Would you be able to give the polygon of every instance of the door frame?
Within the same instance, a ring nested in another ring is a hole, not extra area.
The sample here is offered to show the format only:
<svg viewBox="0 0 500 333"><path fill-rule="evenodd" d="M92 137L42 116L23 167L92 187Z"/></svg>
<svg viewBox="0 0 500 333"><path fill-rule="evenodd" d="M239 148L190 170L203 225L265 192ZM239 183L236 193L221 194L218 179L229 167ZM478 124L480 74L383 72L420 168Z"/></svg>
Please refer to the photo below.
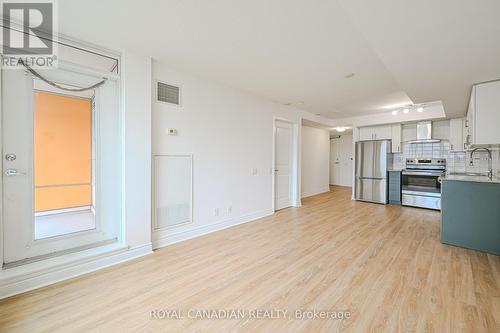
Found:
<svg viewBox="0 0 500 333"><path fill-rule="evenodd" d="M285 118L275 116L273 118L272 163L270 170L272 181L272 188L271 199L273 212L276 211L275 205L276 187L275 167L276 157L276 125L277 121L284 122L290 124L292 129L292 154L291 191L291 203L292 207L301 207L300 196L300 180L300 143L300 128L297 123ZM302 122L300 118L300 123Z"/></svg>
<svg viewBox="0 0 500 333"><path fill-rule="evenodd" d="M335 171L332 172L332 169L338 169L333 166L334 163L332 153L332 145L337 145L336 149L336 153L338 153L339 147L338 149L339 144L340 143L333 140L340 140L340 135L336 135L334 136L330 136L329 145L330 152L329 163L329 177L330 177L329 181L329 185L332 186L338 186L334 181L335 176L334 175Z"/></svg>
<svg viewBox="0 0 500 333"><path fill-rule="evenodd" d="M82 48L84 51L91 52L107 57L111 57L117 59L117 74L113 73L106 73L76 65L70 62L60 61L58 68L74 72L108 79L117 83L116 105L121 118L116 120L120 127L120 138L122 147L120 149L121 156L120 160L122 176L121 182L123 192L124 188L123 178L124 176L124 151L125 147L124 143L124 139L123 96L122 53L111 49L106 48L74 38L58 34L58 42L67 44L68 46L76 48ZM4 225L3 174L0 177L0 272L4 267L5 251L3 242L5 234ZM125 208L125 196L123 195L120 201L120 218L118 222L117 242L122 242L126 236L124 212ZM3 132L3 105L2 86L4 82L0 79L0 133ZM3 172L4 156L2 135L0 135L0 170ZM0 78L1 78L2 71L7 69L0 68ZM57 236L63 238L65 235ZM45 241L42 238L39 242Z"/></svg>
<svg viewBox="0 0 500 333"><path fill-rule="evenodd" d="M352 177L353 167L347 168L341 164L350 160L353 165L354 163L354 155L353 146L354 138L351 132L347 134L340 134L330 138L330 150L333 143L333 140L337 140L337 147L340 158L339 157L340 163L338 169L340 174L339 175L339 180L338 184L333 184L333 177L330 177L330 185L335 186L348 187L352 187ZM342 153L346 153L344 149L348 144L351 148L351 157L347 156L343 156L347 158L346 160L342 159ZM343 181L348 179L343 177L343 172L349 172L348 181ZM331 171L333 159L330 155L330 176L332 175ZM351 140L348 142L344 141L346 137L351 137Z"/></svg>

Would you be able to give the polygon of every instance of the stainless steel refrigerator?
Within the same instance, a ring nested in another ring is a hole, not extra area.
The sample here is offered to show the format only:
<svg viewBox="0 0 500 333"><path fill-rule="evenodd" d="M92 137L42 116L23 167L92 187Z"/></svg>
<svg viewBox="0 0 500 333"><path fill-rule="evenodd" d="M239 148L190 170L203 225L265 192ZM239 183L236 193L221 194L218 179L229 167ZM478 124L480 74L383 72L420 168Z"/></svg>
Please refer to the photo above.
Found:
<svg viewBox="0 0 500 333"><path fill-rule="evenodd" d="M356 143L355 150L355 199L358 200L386 204L388 188L387 180L388 170L392 167L391 140L376 140L374 141L361 141Z"/></svg>

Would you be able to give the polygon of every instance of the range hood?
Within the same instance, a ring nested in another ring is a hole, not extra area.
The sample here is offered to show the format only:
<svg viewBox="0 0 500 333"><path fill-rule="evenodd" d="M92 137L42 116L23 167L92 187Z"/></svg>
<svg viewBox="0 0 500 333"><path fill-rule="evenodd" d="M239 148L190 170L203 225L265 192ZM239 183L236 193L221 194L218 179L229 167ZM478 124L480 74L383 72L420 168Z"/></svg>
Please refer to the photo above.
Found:
<svg viewBox="0 0 500 333"><path fill-rule="evenodd" d="M414 144L419 143L434 143L439 142L442 140L432 138L432 122L430 121L423 121L417 123L417 139L408 142Z"/></svg>

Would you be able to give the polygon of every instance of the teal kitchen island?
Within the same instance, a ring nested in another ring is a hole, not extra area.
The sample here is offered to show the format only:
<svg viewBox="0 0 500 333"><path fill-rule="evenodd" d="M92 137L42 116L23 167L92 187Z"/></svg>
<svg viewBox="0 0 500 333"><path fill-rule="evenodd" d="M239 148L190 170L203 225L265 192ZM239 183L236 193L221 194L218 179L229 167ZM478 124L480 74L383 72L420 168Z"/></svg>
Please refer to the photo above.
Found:
<svg viewBox="0 0 500 333"><path fill-rule="evenodd" d="M441 191L442 211L441 242L447 244L472 249L497 255L500 255L500 179L496 178L492 180L486 177L462 176L448 176L443 179Z"/></svg>

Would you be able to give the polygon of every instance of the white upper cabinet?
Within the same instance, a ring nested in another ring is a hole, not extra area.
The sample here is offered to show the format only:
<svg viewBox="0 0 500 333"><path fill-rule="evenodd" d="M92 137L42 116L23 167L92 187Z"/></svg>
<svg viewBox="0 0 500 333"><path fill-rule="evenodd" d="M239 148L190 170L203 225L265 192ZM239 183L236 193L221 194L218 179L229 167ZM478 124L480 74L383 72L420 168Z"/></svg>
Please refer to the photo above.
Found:
<svg viewBox="0 0 500 333"><path fill-rule="evenodd" d="M476 88L474 85L472 88L467 114L465 122L466 131L465 136L465 141L467 145L467 146L472 143L473 135L474 124L475 110L475 94Z"/></svg>
<svg viewBox="0 0 500 333"><path fill-rule="evenodd" d="M401 153L402 151L402 125L400 124L393 124L395 125L391 125L391 132L392 152L395 153Z"/></svg>
<svg viewBox="0 0 500 333"><path fill-rule="evenodd" d="M466 149L465 144L465 139L466 135L464 132L464 128L465 118L459 118L455 119L450 119L450 133L449 137L450 147L450 151L463 151Z"/></svg>
<svg viewBox="0 0 500 333"><path fill-rule="evenodd" d="M380 126L374 127L375 139L378 140L391 139L391 127L390 125L386 125L384 126Z"/></svg>
<svg viewBox="0 0 500 333"><path fill-rule="evenodd" d="M494 81L475 85L471 93L471 99L467 116L467 128L469 136L469 143L476 145L500 144L500 130L497 128L500 123L500 81Z"/></svg>
<svg viewBox="0 0 500 333"><path fill-rule="evenodd" d="M389 125L385 125L383 126L363 127L359 129L359 140L361 141L378 140L391 139L391 126Z"/></svg>
<svg viewBox="0 0 500 333"><path fill-rule="evenodd" d="M432 139L447 140L449 140L450 136L450 121L448 120L440 120L436 121L432 121Z"/></svg>
<svg viewBox="0 0 500 333"><path fill-rule="evenodd" d="M475 109L473 138L474 144L500 144L500 132L499 128L500 120L500 81L486 83L477 85L475 92Z"/></svg>
<svg viewBox="0 0 500 333"><path fill-rule="evenodd" d="M364 141L373 140L374 135L373 128L371 127L363 127L359 129L359 139L360 141Z"/></svg>
<svg viewBox="0 0 500 333"><path fill-rule="evenodd" d="M404 124L402 127L402 140L403 142L412 141L417 139L417 127L416 123L412 123L410 124Z"/></svg>

